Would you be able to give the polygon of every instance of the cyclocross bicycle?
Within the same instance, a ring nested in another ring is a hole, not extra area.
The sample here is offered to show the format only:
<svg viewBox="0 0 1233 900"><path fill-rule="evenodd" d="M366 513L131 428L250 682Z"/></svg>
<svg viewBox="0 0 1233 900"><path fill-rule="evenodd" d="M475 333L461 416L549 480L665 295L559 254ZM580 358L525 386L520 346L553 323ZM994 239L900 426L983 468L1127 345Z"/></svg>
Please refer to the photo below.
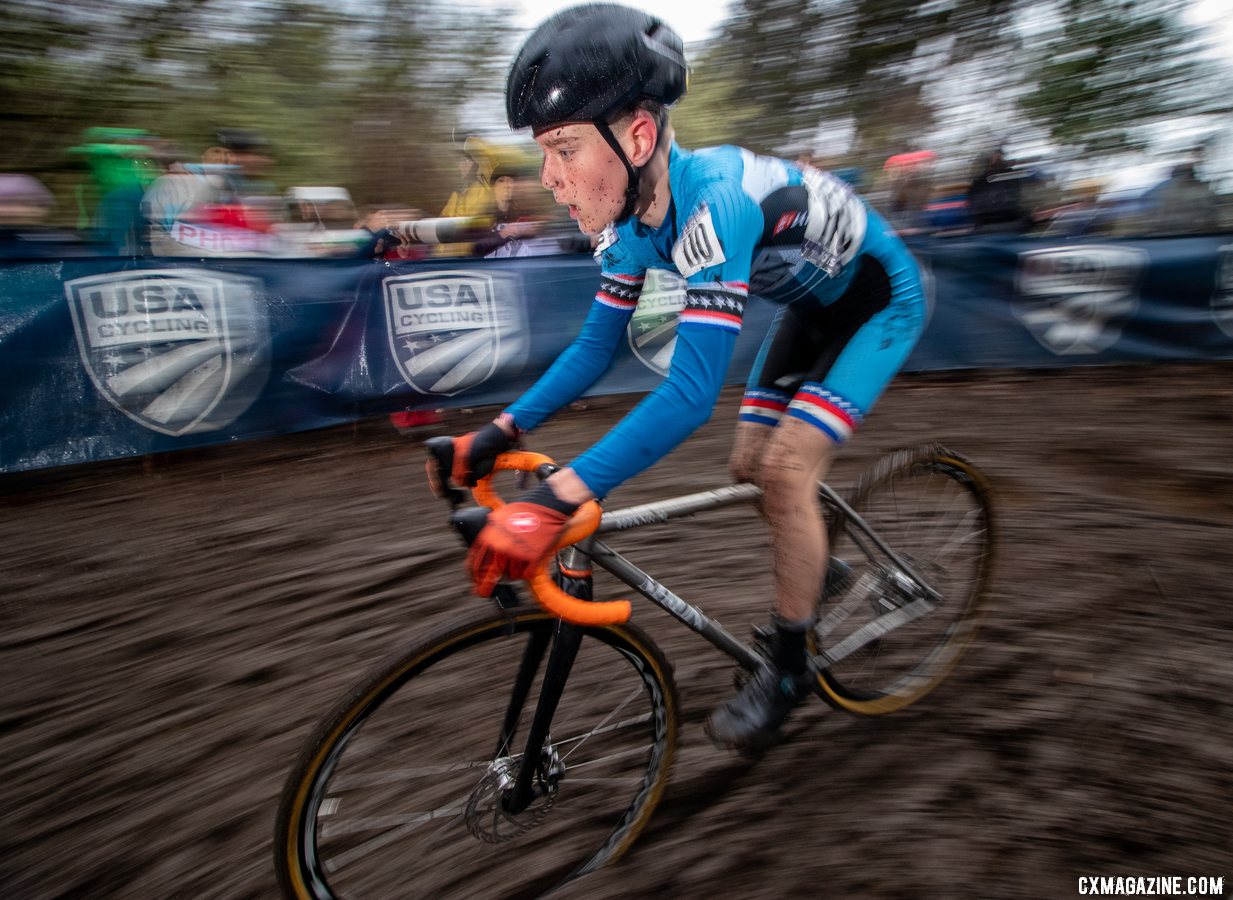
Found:
<svg viewBox="0 0 1233 900"><path fill-rule="evenodd" d="M276 866L283 889L292 898L535 897L620 858L643 829L666 788L682 712L670 664L653 640L631 621L628 601L592 601L592 569L603 568L750 671L768 663L765 634L746 644L611 548L603 536L757 499L758 487L740 484L601 514L593 501L579 510L562 540L553 575L544 566L527 581L540 606L523 604L513 585L499 585L493 606L485 605L385 661L352 689L319 724L286 783L276 825ZM838 708L861 714L885 714L920 699L948 673L972 636L990 575L994 545L992 508L986 478L962 455L937 445L885 455L844 497L820 484L832 553L814 635L819 695ZM499 501L486 478L475 490L480 507L460 508L463 492L451 487L452 523L470 543ZM545 456L517 451L500 457L496 468L550 474L555 468ZM442 485L451 468L453 445L448 437L427 442Z"/></svg>

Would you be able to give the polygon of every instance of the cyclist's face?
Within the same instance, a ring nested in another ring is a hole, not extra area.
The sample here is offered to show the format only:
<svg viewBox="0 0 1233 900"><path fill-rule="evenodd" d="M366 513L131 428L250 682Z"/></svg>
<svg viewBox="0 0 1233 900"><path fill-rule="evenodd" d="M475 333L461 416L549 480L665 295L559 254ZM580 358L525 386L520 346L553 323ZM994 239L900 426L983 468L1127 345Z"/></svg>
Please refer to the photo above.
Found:
<svg viewBox="0 0 1233 900"><path fill-rule="evenodd" d="M598 234L620 214L624 204L624 196L628 178L624 165L596 128L589 123L566 124L543 132L535 138L545 154L540 180L545 188L552 191L556 202L567 207L583 233Z"/></svg>

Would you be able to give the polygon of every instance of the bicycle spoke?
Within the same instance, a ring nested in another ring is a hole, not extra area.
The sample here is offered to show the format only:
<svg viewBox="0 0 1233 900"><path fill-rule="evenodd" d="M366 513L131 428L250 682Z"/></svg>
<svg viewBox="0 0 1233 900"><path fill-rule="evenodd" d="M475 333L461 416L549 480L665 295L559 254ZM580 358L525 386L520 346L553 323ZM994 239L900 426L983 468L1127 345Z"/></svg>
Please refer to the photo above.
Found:
<svg viewBox="0 0 1233 900"><path fill-rule="evenodd" d="M580 778L570 777L569 782L570 786L589 785L599 785L630 784L635 783L639 780L636 776L630 775L623 776L615 776L604 778Z"/></svg>
<svg viewBox="0 0 1233 900"><path fill-rule="evenodd" d="M322 836L329 837L388 828L395 826L417 826L459 811L465 808L466 800L428 812L382 815L350 820L343 822L327 822L321 828Z"/></svg>
<svg viewBox="0 0 1233 900"><path fill-rule="evenodd" d="M857 712L887 712L921 696L946 673L971 633L964 620L984 590L992 541L988 501L981 475L954 452L932 447L886 456L847 499L848 504L872 532L866 535L856 522L840 517L831 529L833 556L844 561L851 571L819 610L815 635L829 667L821 674L826 696Z"/></svg>
<svg viewBox="0 0 1233 900"><path fill-rule="evenodd" d="M608 733L605 724L627 706L642 693L641 688L635 688L618 706L608 713L595 728L571 740L576 742L574 747L565 755L564 759L579 749L592 737L598 734Z"/></svg>
<svg viewBox="0 0 1233 900"><path fill-rule="evenodd" d="M279 851L275 856L283 885L319 900L342 897L366 900L396 896L468 897L540 894L574 872L588 871L625 852L661 794L675 736L677 707L668 664L636 626L582 631L583 647L569 672L545 744L533 759L520 753L488 757L498 731L527 734L547 672L539 670L527 686L527 703L510 712L508 701L528 644L554 633L558 622L536 610L494 616L487 612L448 628L370 676L369 686L356 689L339 714L319 727L321 745L304 756L306 767L289 780L280 814ZM511 812L505 801L519 776L530 779L529 803Z"/></svg>
<svg viewBox="0 0 1233 900"><path fill-rule="evenodd" d="M622 758L646 754L652 751L654 745L649 742L643 745L611 753L586 762L573 765L567 770L571 773L583 769ZM574 779L570 778L573 784Z"/></svg>
<svg viewBox="0 0 1233 900"><path fill-rule="evenodd" d="M437 775L452 774L479 768L484 768L490 764L486 761L472 761L443 765L391 770L360 775L340 775L331 782L332 789L336 791L345 791L363 787L369 787Z"/></svg>
<svg viewBox="0 0 1233 900"><path fill-rule="evenodd" d="M465 802L451 807L447 807L419 817L378 837L372 839L346 852L327 858L324 863L327 872L335 873L361 858L409 834L421 826L441 817L446 813L457 813L465 809Z"/></svg>
<svg viewBox="0 0 1233 900"><path fill-rule="evenodd" d="M820 636L828 636L836 628L848 619L854 611L868 600L876 588L878 579L875 575L866 571L849 590L843 600L838 604L828 609L826 614L817 626Z"/></svg>

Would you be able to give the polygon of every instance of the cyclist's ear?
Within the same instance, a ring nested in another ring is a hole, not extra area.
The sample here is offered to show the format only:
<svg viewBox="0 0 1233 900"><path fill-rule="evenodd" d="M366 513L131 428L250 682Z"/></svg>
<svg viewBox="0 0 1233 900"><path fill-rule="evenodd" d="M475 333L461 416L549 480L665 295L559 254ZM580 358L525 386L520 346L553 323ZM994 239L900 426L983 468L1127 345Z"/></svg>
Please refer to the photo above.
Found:
<svg viewBox="0 0 1233 900"><path fill-rule="evenodd" d="M637 170L648 163L659 145L659 137L660 123L646 110L638 109L633 114L627 127L626 135L627 155L630 162Z"/></svg>

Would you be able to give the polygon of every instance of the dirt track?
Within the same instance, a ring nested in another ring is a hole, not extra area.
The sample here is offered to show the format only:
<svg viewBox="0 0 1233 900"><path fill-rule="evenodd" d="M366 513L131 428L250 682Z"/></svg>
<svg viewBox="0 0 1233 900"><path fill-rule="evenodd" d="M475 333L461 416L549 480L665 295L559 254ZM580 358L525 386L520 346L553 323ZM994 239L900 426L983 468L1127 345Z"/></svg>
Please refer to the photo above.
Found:
<svg viewBox="0 0 1233 900"><path fill-rule="evenodd" d="M1206 364L1029 373L914 376L899 380L848 452L834 481L844 483L883 449L941 438L987 470L998 491L1001 554L987 628L956 674L922 704L884 719L860 719L811 705L792 724L793 739L754 765L710 749L700 723L731 686L725 659L645 605L635 614L665 641L687 711L682 747L668 795L632 854L618 866L565 891L568 897L1072 897L1081 875L1224 875L1225 896L1233 895L1233 602L1233 364ZM313 722L366 667L468 601L459 585L460 549L422 483L421 454L383 422L201 452L0 479L5 584L0 602L0 770L6 789L0 837L0 897L265 898L276 896L269 837L281 780ZM669 543L650 530L618 542L633 558L741 633L768 604L759 525L735 509ZM711 424L666 462L613 497L620 505L721 483L737 393L727 394ZM541 430L534 446L566 460L628 405L611 399ZM683 567L684 546L707 564ZM458 416L449 427L465 429L479 418Z"/></svg>

